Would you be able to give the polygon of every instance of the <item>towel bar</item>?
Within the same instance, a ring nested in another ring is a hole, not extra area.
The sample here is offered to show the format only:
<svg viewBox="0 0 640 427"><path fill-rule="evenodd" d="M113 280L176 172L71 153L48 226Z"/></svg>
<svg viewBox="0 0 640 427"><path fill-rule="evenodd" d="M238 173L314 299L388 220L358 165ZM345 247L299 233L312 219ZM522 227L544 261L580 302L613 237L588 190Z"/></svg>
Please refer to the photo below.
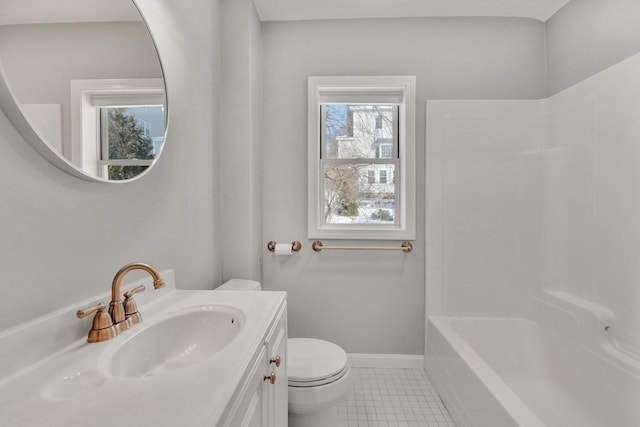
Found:
<svg viewBox="0 0 640 427"><path fill-rule="evenodd" d="M319 252L323 250L399 250L408 253L412 251L413 247L411 243L407 241L403 242L400 247L390 246L326 246L320 241L318 240L313 242L312 247L314 251Z"/></svg>

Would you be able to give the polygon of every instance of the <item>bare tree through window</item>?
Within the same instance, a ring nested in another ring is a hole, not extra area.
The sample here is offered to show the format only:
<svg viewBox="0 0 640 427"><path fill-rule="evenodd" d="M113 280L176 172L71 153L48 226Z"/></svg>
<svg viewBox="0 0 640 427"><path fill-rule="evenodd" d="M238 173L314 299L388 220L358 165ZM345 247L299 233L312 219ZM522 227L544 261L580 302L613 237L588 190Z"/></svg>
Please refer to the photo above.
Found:
<svg viewBox="0 0 640 427"><path fill-rule="evenodd" d="M398 106L381 104L327 104L322 106L323 127L321 156L323 160L324 198L324 219L326 224L355 223L395 223L395 214L396 186L386 177L394 175L397 162L398 143L397 128Z"/></svg>

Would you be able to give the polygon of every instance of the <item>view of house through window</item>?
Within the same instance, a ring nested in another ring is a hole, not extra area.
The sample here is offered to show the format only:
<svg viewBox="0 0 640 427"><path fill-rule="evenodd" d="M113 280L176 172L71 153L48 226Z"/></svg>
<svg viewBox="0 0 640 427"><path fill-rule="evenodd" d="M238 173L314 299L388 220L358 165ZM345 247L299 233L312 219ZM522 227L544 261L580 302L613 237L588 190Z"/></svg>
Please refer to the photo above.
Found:
<svg viewBox="0 0 640 427"><path fill-rule="evenodd" d="M123 180L130 179L138 175L148 168L159 153L164 137L164 106L138 106L136 107L106 107L100 108L100 136L100 165L102 172L102 176L107 176L109 180Z"/></svg>
<svg viewBox="0 0 640 427"><path fill-rule="evenodd" d="M390 104L322 104L321 109L321 159L323 176L322 189L324 196L324 224L397 224L396 206L397 196L397 188L394 177L398 162L398 105Z"/></svg>

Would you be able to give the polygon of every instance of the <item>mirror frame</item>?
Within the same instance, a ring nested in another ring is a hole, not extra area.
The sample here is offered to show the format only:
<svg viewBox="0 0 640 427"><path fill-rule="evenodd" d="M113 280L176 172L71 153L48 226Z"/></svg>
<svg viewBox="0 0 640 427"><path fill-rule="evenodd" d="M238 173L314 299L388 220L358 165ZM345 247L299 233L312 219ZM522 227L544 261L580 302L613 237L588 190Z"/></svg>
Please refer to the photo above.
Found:
<svg viewBox="0 0 640 427"><path fill-rule="evenodd" d="M114 184L123 184L133 182L146 175L154 166L163 153L167 138L169 123L169 102L167 82L164 65L156 41L145 16L135 0L129 0L134 6L140 15L154 46L162 75L162 79L164 86L164 117L165 123L163 143L158 153L149 167L139 174L129 180L111 180L88 174L57 151L33 128L23 112L5 78L6 73L0 57L0 107L16 129L30 145L48 161L61 170L73 176L90 182Z"/></svg>

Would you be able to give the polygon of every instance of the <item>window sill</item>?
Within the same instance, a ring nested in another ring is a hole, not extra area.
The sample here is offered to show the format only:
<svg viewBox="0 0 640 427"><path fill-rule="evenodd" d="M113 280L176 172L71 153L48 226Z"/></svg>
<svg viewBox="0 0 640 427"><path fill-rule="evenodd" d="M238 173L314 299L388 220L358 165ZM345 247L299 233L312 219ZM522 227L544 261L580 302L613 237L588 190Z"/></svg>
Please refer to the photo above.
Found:
<svg viewBox="0 0 640 427"><path fill-rule="evenodd" d="M341 227L334 227L328 226L316 228L308 231L308 239L324 239L347 240L415 240L415 230L404 230L396 226L389 226L387 227L378 225L374 226L365 226L367 225L355 226L351 225L348 230Z"/></svg>

